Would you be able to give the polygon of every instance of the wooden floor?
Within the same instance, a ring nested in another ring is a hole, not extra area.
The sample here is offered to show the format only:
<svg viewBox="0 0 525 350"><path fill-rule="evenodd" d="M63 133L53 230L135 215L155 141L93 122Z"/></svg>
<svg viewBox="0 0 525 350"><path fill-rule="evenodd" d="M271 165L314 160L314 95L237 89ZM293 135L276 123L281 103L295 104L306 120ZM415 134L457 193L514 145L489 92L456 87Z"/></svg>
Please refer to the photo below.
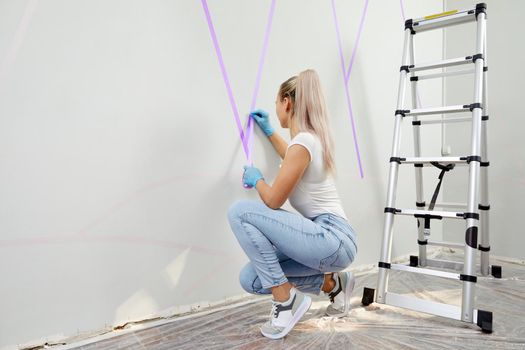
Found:
<svg viewBox="0 0 525 350"><path fill-rule="evenodd" d="M484 335L477 326L439 317L379 304L363 307L360 303L363 286L376 287L377 269L359 274L352 300L353 309L348 317L335 320L322 315L329 301L316 296L311 308L303 318L285 338L278 340L270 340L260 335L259 326L267 320L270 308L269 297L253 297L253 301L204 314L200 313L179 320L173 319L164 324L122 335L77 347L67 346L76 349L261 349L460 349L525 349L525 266L520 262L494 258L491 263L503 266L503 279L478 278L476 308L494 312L494 333ZM394 292L421 297L441 302L459 305L461 298L460 282L410 273L391 271L389 289ZM462 261L461 255L450 252L442 252L440 258Z"/></svg>

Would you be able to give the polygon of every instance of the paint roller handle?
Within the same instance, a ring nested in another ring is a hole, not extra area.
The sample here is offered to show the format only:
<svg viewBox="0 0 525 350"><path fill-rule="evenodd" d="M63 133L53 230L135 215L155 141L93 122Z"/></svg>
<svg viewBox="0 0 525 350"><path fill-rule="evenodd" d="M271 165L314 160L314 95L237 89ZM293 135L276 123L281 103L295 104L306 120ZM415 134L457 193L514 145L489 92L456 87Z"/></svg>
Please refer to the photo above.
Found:
<svg viewBox="0 0 525 350"><path fill-rule="evenodd" d="M250 113L250 115L256 122L265 134L265 135L269 137L270 136L274 133L274 129L271 125L269 119L269 113L261 109L256 109Z"/></svg>
<svg viewBox="0 0 525 350"><path fill-rule="evenodd" d="M246 188L250 188L255 187L257 182L262 179L264 180L263 176L259 169L255 167L245 165L244 168L244 172L242 180L243 180L243 186Z"/></svg>

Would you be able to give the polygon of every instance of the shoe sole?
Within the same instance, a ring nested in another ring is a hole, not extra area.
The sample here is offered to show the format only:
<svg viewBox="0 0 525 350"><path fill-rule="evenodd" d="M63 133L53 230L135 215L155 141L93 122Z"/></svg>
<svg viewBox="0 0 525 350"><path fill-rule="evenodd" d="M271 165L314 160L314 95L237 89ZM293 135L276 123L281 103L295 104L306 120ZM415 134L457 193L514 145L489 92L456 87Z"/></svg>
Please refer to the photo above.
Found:
<svg viewBox="0 0 525 350"><path fill-rule="evenodd" d="M270 334L264 333L261 329L261 333L266 337L272 339L279 339L287 335L296 324L309 309L311 305L312 301L310 297L305 295L303 301L297 310L292 319L292 321L281 333L275 334Z"/></svg>
<svg viewBox="0 0 525 350"><path fill-rule="evenodd" d="M350 283L348 283L345 289L345 301L344 308L343 312L342 312L338 314L328 314L328 312L324 312L327 316L336 317L342 317L347 316L350 310L350 297L353 290L355 286L355 278L351 272L349 272L350 279Z"/></svg>

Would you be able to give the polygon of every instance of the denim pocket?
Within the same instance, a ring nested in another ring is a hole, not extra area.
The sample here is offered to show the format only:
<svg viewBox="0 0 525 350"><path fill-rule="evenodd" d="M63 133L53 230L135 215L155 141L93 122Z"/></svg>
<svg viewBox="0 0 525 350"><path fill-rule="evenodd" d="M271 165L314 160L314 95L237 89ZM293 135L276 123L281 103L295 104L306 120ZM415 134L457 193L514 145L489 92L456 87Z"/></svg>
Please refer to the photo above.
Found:
<svg viewBox="0 0 525 350"><path fill-rule="evenodd" d="M340 241L338 248L334 253L329 256L325 258L320 260L319 270L325 272L333 272L336 270L341 270L347 267L351 262L351 261L346 249L345 249L343 241Z"/></svg>

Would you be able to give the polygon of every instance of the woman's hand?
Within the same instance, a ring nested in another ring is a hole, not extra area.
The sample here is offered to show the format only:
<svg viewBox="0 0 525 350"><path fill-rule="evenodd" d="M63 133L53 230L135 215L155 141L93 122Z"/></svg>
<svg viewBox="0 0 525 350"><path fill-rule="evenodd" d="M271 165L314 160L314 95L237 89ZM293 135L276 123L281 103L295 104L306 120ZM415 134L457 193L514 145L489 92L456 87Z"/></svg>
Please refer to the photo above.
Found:
<svg viewBox="0 0 525 350"><path fill-rule="evenodd" d="M263 179L264 179L261 172L257 168L249 166L244 166L243 183L244 187L249 188L255 187L258 180Z"/></svg>
<svg viewBox="0 0 525 350"><path fill-rule="evenodd" d="M265 111L261 109L257 109L257 110L251 112L250 115L257 123L261 129L262 129L266 136L270 136L274 133L274 129L270 124L269 118L269 114Z"/></svg>

